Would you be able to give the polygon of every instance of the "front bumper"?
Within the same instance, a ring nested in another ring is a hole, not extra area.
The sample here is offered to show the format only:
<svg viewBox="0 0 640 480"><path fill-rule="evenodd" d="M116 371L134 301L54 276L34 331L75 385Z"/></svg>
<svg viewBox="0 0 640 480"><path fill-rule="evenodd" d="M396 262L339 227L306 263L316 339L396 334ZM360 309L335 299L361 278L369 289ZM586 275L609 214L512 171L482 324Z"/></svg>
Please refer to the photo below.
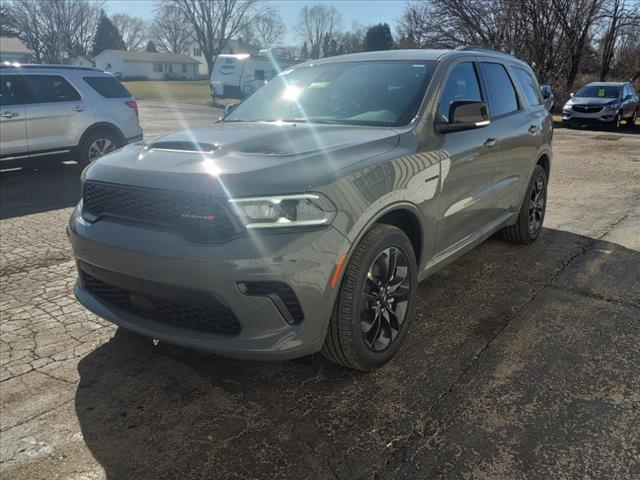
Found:
<svg viewBox="0 0 640 480"><path fill-rule="evenodd" d="M211 295L229 308L240 323L240 333L235 336L213 334L155 320L162 312L143 315L125 310L100 298L85 288L81 280L76 282L74 292L80 303L99 316L127 329L170 343L238 358L262 360L285 360L317 352L322 348L336 293L330 286L338 258L348 251L349 244L345 237L332 227L322 229L240 237L223 244L195 244L187 242L174 233L107 219L91 223L83 219L76 207L70 220L69 235L76 260L80 263L136 279L142 285L152 283ZM288 323L272 299L266 296L251 296L240 292L238 282L285 282L294 292L302 308L304 319L297 324Z"/></svg>
<svg viewBox="0 0 640 480"><path fill-rule="evenodd" d="M572 122L588 124L609 124L614 122L617 111L615 110L607 110L603 108L600 111L591 113L579 112L564 108L562 116L563 122Z"/></svg>

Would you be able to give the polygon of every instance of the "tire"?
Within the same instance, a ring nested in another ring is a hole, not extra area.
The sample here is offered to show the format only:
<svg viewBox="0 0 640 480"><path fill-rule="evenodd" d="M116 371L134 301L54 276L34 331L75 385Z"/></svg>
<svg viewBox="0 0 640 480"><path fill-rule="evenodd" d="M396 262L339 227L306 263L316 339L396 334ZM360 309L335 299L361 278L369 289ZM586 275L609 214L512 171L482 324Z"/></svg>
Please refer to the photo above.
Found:
<svg viewBox="0 0 640 480"><path fill-rule="evenodd" d="M396 227L384 224L376 224L365 235L355 249L346 268L321 354L330 361L351 369L370 371L381 367L395 357L406 335L414 314L417 279L417 264L412 244L403 231ZM381 280L385 278L383 267L392 272L386 288ZM394 258L395 251L396 268L389 268L385 261Z"/></svg>
<svg viewBox="0 0 640 480"><path fill-rule="evenodd" d="M618 112L614 120L612 125L615 130L619 130L621 128L622 114L621 112Z"/></svg>
<svg viewBox="0 0 640 480"><path fill-rule="evenodd" d="M536 165L530 180L519 214L517 221L514 225L503 228L502 233L503 238L510 242L518 244L531 244L537 239L542 229L546 210L547 198L547 176L545 171L540 165ZM532 213L536 220L532 226L530 216ZM539 181L541 181L542 191L538 192Z"/></svg>
<svg viewBox="0 0 640 480"><path fill-rule="evenodd" d="M626 121L626 126L628 130L634 129L638 114L638 110L635 110L631 117L629 117Z"/></svg>
<svg viewBox="0 0 640 480"><path fill-rule="evenodd" d="M80 146L78 153L78 163L82 166L88 165L103 155L111 152L123 146L124 143L120 137L108 130L102 129L98 129L87 135ZM101 140L105 140L105 150L102 155L94 156L95 152L94 147L99 146ZM114 147L112 149L109 145Z"/></svg>

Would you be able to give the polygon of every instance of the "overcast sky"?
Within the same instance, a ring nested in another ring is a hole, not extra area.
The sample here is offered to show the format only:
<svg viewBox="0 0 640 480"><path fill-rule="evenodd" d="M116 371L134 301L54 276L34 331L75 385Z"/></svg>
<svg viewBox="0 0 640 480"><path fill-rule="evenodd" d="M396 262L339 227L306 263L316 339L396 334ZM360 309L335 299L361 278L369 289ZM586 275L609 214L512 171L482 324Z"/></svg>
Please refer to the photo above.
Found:
<svg viewBox="0 0 640 480"><path fill-rule="evenodd" d="M336 1L324 0L308 1L304 0L268 0L273 5L279 10L280 14L288 29L285 44L297 44L302 42L293 28L297 20L300 9L305 5L309 6L320 3L334 5L342 15L343 29L348 29L354 21L367 25L388 22L394 32L395 21L401 14L406 1L400 0L375 0L371 1L363 0L340 0ZM153 8L156 2L152 0L107 0L106 5L109 14L118 13L126 13L148 19L153 16Z"/></svg>

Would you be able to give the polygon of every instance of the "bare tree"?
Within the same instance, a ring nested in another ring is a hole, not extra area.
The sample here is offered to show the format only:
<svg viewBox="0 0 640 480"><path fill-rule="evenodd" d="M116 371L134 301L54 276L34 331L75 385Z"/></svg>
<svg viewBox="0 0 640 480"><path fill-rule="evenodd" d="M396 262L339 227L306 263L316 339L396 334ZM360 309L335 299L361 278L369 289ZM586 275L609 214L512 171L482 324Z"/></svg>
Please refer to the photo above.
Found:
<svg viewBox="0 0 640 480"><path fill-rule="evenodd" d="M340 29L341 21L341 15L335 7L322 4L317 4L310 7L305 5L300 12L296 28L298 32L303 38L308 45L311 58L319 58L322 54L322 46L326 38L333 39Z"/></svg>
<svg viewBox="0 0 640 480"><path fill-rule="evenodd" d="M257 0L172 0L173 5L180 10L189 24L207 63L209 74L213 71L214 57L222 51L230 39L236 35L242 29L244 16L250 13Z"/></svg>
<svg viewBox="0 0 640 480"><path fill-rule="evenodd" d="M269 48L275 43L282 39L286 33L286 27L277 10L272 6L266 6L257 13L253 18L251 22L255 35L257 41L261 48Z"/></svg>
<svg viewBox="0 0 640 480"><path fill-rule="evenodd" d="M635 26L640 26L640 3L632 2L625 0L607 0L603 7L603 20L604 32L601 39L602 54L599 78L602 81L606 80L611 68L620 39L623 33L631 29Z"/></svg>
<svg viewBox="0 0 640 480"><path fill-rule="evenodd" d="M13 0L7 6L7 10L13 23L12 27L19 37L34 53L34 60L39 63L61 63L70 56L80 54L86 54L91 47L96 28L104 2L100 1L78 0L50 0L35 2L28 0Z"/></svg>
<svg viewBox="0 0 640 480"><path fill-rule="evenodd" d="M151 28L150 36L154 39L159 50L168 53L179 54L186 53L189 46L194 40L190 30L189 23L185 18L180 9L174 4L162 2L158 4L155 13Z"/></svg>
<svg viewBox="0 0 640 480"><path fill-rule="evenodd" d="M146 41L148 37L148 30L146 21L142 18L120 13L112 15L111 20L118 30L124 40L127 51L140 50L146 45Z"/></svg>

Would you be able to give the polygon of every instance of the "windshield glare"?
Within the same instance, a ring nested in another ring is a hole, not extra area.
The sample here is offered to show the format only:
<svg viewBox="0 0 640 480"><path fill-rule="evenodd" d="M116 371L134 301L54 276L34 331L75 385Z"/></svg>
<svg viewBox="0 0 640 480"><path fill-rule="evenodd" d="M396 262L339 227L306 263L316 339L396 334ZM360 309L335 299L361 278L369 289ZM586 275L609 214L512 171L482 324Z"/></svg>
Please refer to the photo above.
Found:
<svg viewBox="0 0 640 480"><path fill-rule="evenodd" d="M620 93L620 87L616 86L601 86L593 85L584 87L574 96L578 97L601 98L618 98Z"/></svg>
<svg viewBox="0 0 640 480"><path fill-rule="evenodd" d="M298 67L281 73L240 104L222 121L289 121L379 126L399 126L408 124L416 115L427 87L436 65L436 61L373 61L369 62L346 62Z"/></svg>

